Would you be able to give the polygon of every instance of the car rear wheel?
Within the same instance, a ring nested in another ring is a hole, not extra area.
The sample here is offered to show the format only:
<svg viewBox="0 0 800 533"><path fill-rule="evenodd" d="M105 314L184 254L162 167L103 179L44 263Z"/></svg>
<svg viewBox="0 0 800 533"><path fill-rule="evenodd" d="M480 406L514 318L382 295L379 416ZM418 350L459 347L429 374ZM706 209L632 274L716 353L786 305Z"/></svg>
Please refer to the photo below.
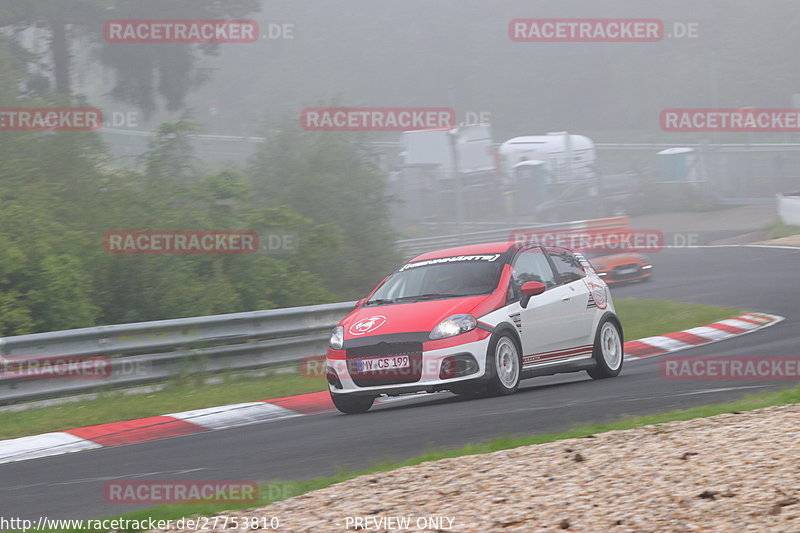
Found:
<svg viewBox="0 0 800 533"><path fill-rule="evenodd" d="M623 363L623 348L622 337L619 326L612 320L607 318L602 322L598 328L595 338L593 355L596 362L596 366L586 372L594 379L600 379L614 377L620 373Z"/></svg>
<svg viewBox="0 0 800 533"><path fill-rule="evenodd" d="M337 394L332 392L330 393L333 404L336 408L343 413L348 414L357 414L366 412L371 408L374 402L375 398L371 396L359 396L347 394Z"/></svg>
<svg viewBox="0 0 800 533"><path fill-rule="evenodd" d="M487 361L492 374L487 388L491 393L499 395L506 395L514 393L518 389L520 381L522 361L520 352L514 339L507 334L503 334L490 344L489 351L490 356Z"/></svg>

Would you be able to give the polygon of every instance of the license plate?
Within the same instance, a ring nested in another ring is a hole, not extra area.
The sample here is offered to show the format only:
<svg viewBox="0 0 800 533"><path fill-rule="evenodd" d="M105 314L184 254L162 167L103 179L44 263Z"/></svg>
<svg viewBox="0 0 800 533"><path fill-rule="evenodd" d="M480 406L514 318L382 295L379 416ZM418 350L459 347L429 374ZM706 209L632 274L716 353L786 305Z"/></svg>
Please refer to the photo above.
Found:
<svg viewBox="0 0 800 533"><path fill-rule="evenodd" d="M619 274L631 274L637 272L638 269L636 268L626 268L624 269L620 269L616 272Z"/></svg>
<svg viewBox="0 0 800 533"><path fill-rule="evenodd" d="M410 367L410 360L409 356L406 355L402 356L390 356L377 358L363 359L358 359L358 372L366 372L387 370L394 369L405 369Z"/></svg>

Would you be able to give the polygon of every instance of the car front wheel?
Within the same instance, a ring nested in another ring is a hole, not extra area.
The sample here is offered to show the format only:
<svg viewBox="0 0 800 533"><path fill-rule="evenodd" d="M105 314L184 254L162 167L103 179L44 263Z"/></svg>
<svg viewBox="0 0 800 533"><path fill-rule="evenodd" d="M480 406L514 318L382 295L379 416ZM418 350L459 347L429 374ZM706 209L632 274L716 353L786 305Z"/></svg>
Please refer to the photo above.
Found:
<svg viewBox="0 0 800 533"><path fill-rule="evenodd" d="M330 393L333 404L336 408L343 413L348 414L357 414L366 412L372 407L375 398L371 396L360 396L345 394L337 394L332 392Z"/></svg>
<svg viewBox="0 0 800 533"><path fill-rule="evenodd" d="M519 350L515 341L509 335L503 334L497 338L497 340L490 344L489 351L490 356L487 359L487 363L493 366L490 367L492 374L488 388L490 392L499 395L506 395L514 393L518 389L520 381L522 361Z"/></svg>
<svg viewBox="0 0 800 533"><path fill-rule="evenodd" d="M613 377L617 376L620 372L623 364L623 348L622 337L619 326L612 320L607 318L599 325L595 338L593 356L597 365L592 369L586 371L594 379L599 379Z"/></svg>

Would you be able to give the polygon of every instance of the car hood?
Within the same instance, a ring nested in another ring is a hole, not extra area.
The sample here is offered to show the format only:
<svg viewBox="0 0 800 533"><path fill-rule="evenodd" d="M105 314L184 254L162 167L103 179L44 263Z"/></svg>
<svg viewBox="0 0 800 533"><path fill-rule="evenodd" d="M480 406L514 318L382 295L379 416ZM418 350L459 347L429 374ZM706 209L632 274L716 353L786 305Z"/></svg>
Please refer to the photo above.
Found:
<svg viewBox="0 0 800 533"><path fill-rule="evenodd" d="M454 314L468 314L478 305L489 297L486 295L466 297L374 306L361 307L352 312L340 323L344 328L344 340L353 339L376 335L416 332L429 332L443 320Z"/></svg>

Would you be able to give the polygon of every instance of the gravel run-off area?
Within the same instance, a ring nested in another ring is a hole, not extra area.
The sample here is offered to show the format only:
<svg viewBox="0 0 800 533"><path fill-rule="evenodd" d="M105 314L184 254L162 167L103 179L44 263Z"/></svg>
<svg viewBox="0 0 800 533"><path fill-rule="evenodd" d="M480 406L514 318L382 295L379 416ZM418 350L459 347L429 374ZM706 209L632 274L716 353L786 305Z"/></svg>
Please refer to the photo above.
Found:
<svg viewBox="0 0 800 533"><path fill-rule="evenodd" d="M760 532L800 532L800 404L796 404L651 426L426 463L360 477L261 508L232 512L230 516L277 517L280 531L304 532L385 531L512 532Z"/></svg>

